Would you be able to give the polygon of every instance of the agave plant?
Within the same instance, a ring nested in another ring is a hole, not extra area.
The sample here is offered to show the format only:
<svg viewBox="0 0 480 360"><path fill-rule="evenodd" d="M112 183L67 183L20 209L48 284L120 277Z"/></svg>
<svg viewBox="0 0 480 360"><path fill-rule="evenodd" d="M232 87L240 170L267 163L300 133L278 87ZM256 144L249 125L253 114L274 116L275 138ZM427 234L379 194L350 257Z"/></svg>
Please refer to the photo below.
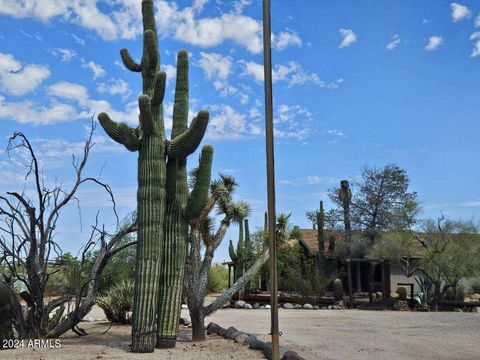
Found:
<svg viewBox="0 0 480 360"><path fill-rule="evenodd" d="M104 293L97 297L96 302L99 307L103 310L107 318L111 322L125 324L131 323L131 320L127 313L132 310L134 295L134 282L131 280L125 280L113 286Z"/></svg>

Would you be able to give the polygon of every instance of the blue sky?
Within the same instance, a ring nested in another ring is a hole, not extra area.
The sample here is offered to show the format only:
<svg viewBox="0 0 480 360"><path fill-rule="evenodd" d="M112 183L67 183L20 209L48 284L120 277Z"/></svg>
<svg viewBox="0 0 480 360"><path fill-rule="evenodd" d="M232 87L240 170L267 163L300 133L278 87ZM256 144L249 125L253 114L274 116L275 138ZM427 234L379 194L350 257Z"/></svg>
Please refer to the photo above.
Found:
<svg viewBox="0 0 480 360"><path fill-rule="evenodd" d="M423 205L423 217L436 217L442 212L453 218L475 218L480 208L480 172L476 164L478 160L480 71L480 2L472 0L462 0L459 4L441 0L340 1L274 1L272 7L277 198L277 211L291 213L292 223L309 228L304 212L318 207L320 199L330 206L325 192L344 178L355 180L363 165L380 166L393 161L406 169ZM137 125L137 99L141 86L140 77L125 70L119 60L119 49L126 46L137 59L141 54L140 0L22 0L16 1L0 0L0 138L4 149L10 134L19 129L32 139L42 158L45 180L50 183L57 179L68 185L72 180L71 153L79 155L91 114L108 111L115 120ZM262 73L261 2L257 0L202 0L156 1L162 65L169 80L165 102L167 117L171 114L176 52L183 47L190 52L191 114L204 107L211 112L211 119L205 142L215 146L214 173L227 172L233 174L240 184L236 197L249 201L253 209L250 223L262 227L266 200ZM87 174L100 177L114 189L121 217L135 208L136 156L108 139L99 127ZM75 252L85 240L96 211L100 209L100 220L111 228L114 222L108 197L96 188L85 187L80 194L83 229L79 226L78 210L73 206L65 211L58 238L65 250ZM20 190L25 186L20 167L1 152L0 157L0 192ZM216 261L226 260L228 238L236 239L237 230L232 228L217 254ZM195 166L197 157L196 153L189 159L189 166Z"/></svg>

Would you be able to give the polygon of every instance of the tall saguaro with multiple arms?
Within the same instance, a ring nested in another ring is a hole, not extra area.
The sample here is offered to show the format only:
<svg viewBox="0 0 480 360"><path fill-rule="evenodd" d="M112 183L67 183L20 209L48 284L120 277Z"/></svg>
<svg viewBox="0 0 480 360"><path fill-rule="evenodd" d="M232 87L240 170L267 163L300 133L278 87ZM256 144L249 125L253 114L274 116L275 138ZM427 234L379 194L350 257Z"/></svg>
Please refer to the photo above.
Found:
<svg viewBox="0 0 480 360"><path fill-rule="evenodd" d="M154 11L153 0L142 0L143 36L143 54L140 64L135 62L126 49L120 50L124 65L131 71L141 73L143 82L143 92L138 101L140 112L138 128L132 128L125 124L113 122L106 113L99 114L98 118L103 128L112 139L122 144L130 151L138 151L138 187L137 196L138 234L135 292L132 327L132 352L152 352L155 347L175 347L179 316L186 251L189 220L196 218L204 207L208 194L213 154L213 148L208 145L203 147L194 188L189 195L187 182L186 157L194 152L203 138L208 123L209 113L201 110L188 127L188 53L184 50L179 51L177 61L177 72L171 140L166 140L163 112L163 100L165 92L166 74L160 70L160 61Z"/></svg>

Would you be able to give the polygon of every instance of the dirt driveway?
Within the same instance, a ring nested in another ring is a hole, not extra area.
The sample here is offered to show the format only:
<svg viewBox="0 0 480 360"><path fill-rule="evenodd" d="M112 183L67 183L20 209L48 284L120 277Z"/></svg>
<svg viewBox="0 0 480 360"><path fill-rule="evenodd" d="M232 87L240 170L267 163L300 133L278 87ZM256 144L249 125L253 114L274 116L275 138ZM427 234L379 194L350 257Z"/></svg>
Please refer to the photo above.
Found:
<svg viewBox="0 0 480 360"><path fill-rule="evenodd" d="M307 359L390 359L421 359L438 360L443 359L476 360L480 359L480 313L457 313L451 312L429 313L381 311L339 310L289 310L279 309L280 329L283 333L280 344L294 349ZM229 309L218 311L209 319L223 326L234 326L243 331L250 332L264 339L268 339L270 316L269 310L243 310Z"/></svg>
<svg viewBox="0 0 480 360"><path fill-rule="evenodd" d="M281 345L292 348L308 360L331 359L383 359L420 359L437 360L445 359L474 360L480 359L480 313L447 313L383 312L352 310L280 310ZM181 332L182 341L172 350L156 351L152 354L133 354L129 352L130 334L130 326L113 326L105 333L109 326L105 321L103 312L96 306L87 317L88 321L80 325L91 334L81 338L71 332L61 338L61 348L55 349L29 348L1 351L0 359L62 359L82 360L91 359L131 359L135 360L172 359L198 360L263 359L261 353L252 351L240 345L217 336L210 336L205 343L192 343L187 340L191 330L183 328ZM206 321L215 321L223 327L234 326L240 330L251 333L265 340L269 339L270 310L256 310L228 309L218 311ZM188 317L188 310L182 310L182 316Z"/></svg>

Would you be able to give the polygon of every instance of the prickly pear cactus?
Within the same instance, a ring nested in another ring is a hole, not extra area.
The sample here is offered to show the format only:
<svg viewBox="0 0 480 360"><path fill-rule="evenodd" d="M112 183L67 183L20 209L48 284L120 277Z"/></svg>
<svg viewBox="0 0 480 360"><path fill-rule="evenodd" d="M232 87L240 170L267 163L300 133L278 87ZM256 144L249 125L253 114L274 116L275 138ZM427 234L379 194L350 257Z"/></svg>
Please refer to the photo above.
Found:
<svg viewBox="0 0 480 360"><path fill-rule="evenodd" d="M132 128L125 124L113 122L106 113L99 114L98 118L103 128L112 139L122 144L129 150L138 152L138 185L137 198L138 234L135 291L132 326L132 352L152 352L155 347L175 347L180 309L181 286L183 281L187 241L188 221L197 216L206 203L210 180L213 148L207 145L203 147L195 186L190 195L188 191L186 168L186 157L194 152L202 140L207 126L209 113L201 110L188 127L188 53L184 49L178 53L176 83L171 140L166 139L162 104L165 92L166 73L161 71L154 11L153 0L142 0L143 31L143 55L140 63L136 63L125 48L120 51L124 65L131 71L141 73L143 82L143 92L138 101L140 112L138 128Z"/></svg>

